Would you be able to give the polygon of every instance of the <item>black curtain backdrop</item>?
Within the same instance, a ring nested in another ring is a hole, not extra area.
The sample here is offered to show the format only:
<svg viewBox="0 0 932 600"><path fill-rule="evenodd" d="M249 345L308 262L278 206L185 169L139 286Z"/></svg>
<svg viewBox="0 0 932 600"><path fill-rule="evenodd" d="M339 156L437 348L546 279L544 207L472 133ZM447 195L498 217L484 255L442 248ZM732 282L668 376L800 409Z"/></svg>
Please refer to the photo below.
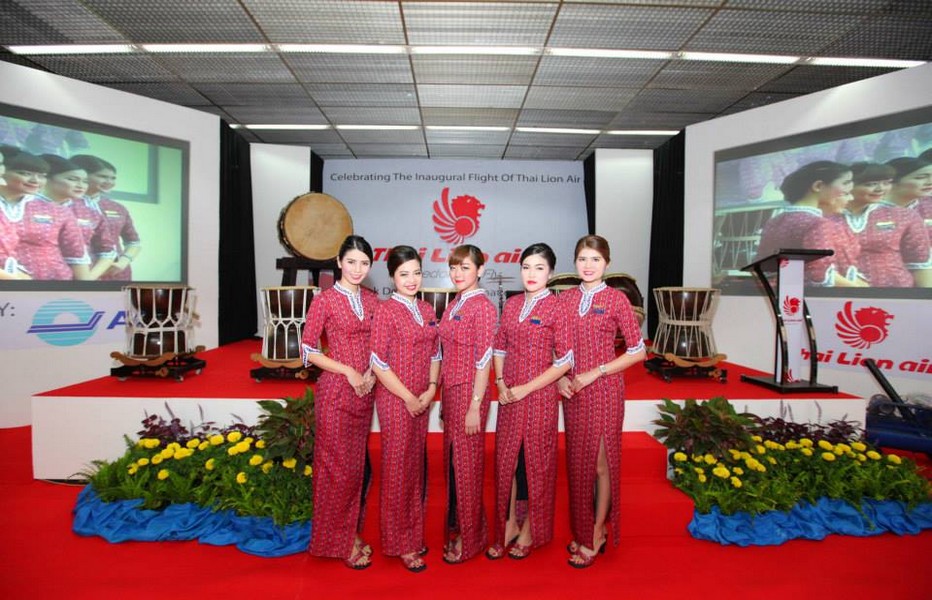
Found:
<svg viewBox="0 0 932 600"><path fill-rule="evenodd" d="M312 151L311 153L310 170L310 176L309 189L311 192L322 193L323 175L324 159Z"/></svg>
<svg viewBox="0 0 932 600"><path fill-rule="evenodd" d="M219 293L218 303L219 325L219 344L222 345L253 337L258 329L257 316L256 286L249 143L238 135L227 123L220 121L220 198L219 231Z"/></svg>
<svg viewBox="0 0 932 600"><path fill-rule="evenodd" d="M595 234L596 198L595 200L596 178L596 167L595 151L584 161L584 191L586 202L588 234Z"/></svg>
<svg viewBox="0 0 932 600"><path fill-rule="evenodd" d="M654 151L653 199L648 287L645 292L648 302L648 338L653 339L657 328L658 314L652 290L659 287L681 287L683 281L684 189L685 141L685 132L681 132Z"/></svg>

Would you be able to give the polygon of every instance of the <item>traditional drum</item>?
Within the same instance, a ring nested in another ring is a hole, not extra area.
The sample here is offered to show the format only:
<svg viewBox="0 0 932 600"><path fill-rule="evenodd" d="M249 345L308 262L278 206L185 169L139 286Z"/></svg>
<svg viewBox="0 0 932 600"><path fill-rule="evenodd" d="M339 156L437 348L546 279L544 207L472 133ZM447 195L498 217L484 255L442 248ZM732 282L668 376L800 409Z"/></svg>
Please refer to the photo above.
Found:
<svg viewBox="0 0 932 600"><path fill-rule="evenodd" d="M732 275L747 276L740 270L746 265L756 260L757 251L763 226L784 203L757 204L717 210L714 217L713 242L713 276Z"/></svg>
<svg viewBox="0 0 932 600"><path fill-rule="evenodd" d="M664 287L654 289L653 293L659 314L659 321L653 345L653 352L659 355L671 354L678 357L693 360L707 359L717 354L711 327L712 318L718 300L719 290L702 288Z"/></svg>
<svg viewBox="0 0 932 600"><path fill-rule="evenodd" d="M353 232L352 220L344 205L331 196L321 193L308 193L293 199L281 212L278 224L280 241L292 255L315 261L323 261L332 259L338 255L339 249L345 238Z"/></svg>
<svg viewBox="0 0 932 600"><path fill-rule="evenodd" d="M264 329L262 357L274 361L293 361L301 358L301 343L304 324L312 298L319 288L308 286L290 286L288 287L270 287L261 289L261 300L263 311Z"/></svg>
<svg viewBox="0 0 932 600"><path fill-rule="evenodd" d="M435 311L438 321L440 320L449 302L456 294L456 289L434 288L422 288L418 293L418 297L432 305Z"/></svg>
<svg viewBox="0 0 932 600"><path fill-rule="evenodd" d="M619 273L606 274L603 281L610 287L617 289L625 294L628 299L637 318L639 324L643 324L645 316L643 305L643 297L637 285L635 278L625 273Z"/></svg>
<svg viewBox="0 0 932 600"><path fill-rule="evenodd" d="M582 281L576 273L561 273L553 276L548 282L547 287L549 288L555 293L578 286Z"/></svg>
<svg viewBox="0 0 932 600"><path fill-rule="evenodd" d="M187 286L149 286L137 285L124 287L126 312L127 354L131 357L157 357L167 353L182 354L191 352L191 334L195 319L194 309L195 299L193 289Z"/></svg>

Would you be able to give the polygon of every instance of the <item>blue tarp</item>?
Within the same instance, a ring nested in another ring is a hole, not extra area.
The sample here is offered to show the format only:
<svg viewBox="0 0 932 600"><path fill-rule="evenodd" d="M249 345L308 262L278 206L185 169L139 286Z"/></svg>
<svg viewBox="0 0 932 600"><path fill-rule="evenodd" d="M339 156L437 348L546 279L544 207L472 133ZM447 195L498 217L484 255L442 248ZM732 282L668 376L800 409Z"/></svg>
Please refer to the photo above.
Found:
<svg viewBox="0 0 932 600"><path fill-rule="evenodd" d="M148 541L197 540L201 543L215 545L234 545L243 552L264 557L276 557L303 552L309 545L311 526L309 521L293 523L283 527L274 524L272 518L238 516L232 510L216 511L190 503L170 505L162 510L140 509L141 499L107 502L101 501L91 486L86 486L79 495L74 510L73 530L78 534L87 536L96 535L114 543L125 541Z"/></svg>
<svg viewBox="0 0 932 600"><path fill-rule="evenodd" d="M859 536L870 536L891 532L899 535L919 533L923 529L932 528L932 502L919 504L911 510L904 503L897 501L878 501L867 499L863 500L860 511L846 501L823 498L814 504L806 503L797 504L790 512L773 511L753 516L743 511L725 516L714 506L709 514L695 513L687 529L694 538L718 542L724 545L734 544L740 546L761 545L778 545L792 539L820 540L831 534Z"/></svg>

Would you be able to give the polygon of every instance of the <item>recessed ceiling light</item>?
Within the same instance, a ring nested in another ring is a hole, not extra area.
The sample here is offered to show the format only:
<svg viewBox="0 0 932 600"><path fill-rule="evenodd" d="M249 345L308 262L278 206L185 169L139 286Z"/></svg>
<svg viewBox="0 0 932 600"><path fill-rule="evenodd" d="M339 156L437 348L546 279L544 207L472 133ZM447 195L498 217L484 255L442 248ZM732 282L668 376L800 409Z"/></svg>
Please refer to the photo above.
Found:
<svg viewBox="0 0 932 600"><path fill-rule="evenodd" d="M330 126L326 124L246 124L241 127L252 130L325 130L330 128Z"/></svg>
<svg viewBox="0 0 932 600"><path fill-rule="evenodd" d="M142 44L140 47L147 51L154 53L257 53L266 52L270 50L269 46L262 44Z"/></svg>
<svg viewBox="0 0 932 600"><path fill-rule="evenodd" d="M604 132L605 134L614 135L650 136L670 136L678 134L679 130L609 130Z"/></svg>
<svg viewBox="0 0 932 600"><path fill-rule="evenodd" d="M585 129L559 128L527 127L516 127L515 130L519 132L528 133L542 133L565 134L594 135L601 133L601 130Z"/></svg>
<svg viewBox="0 0 932 600"><path fill-rule="evenodd" d="M806 64L821 66L839 66L864 67L905 68L913 67L925 64L923 61L885 59L869 58L821 57L815 57L805 60Z"/></svg>
<svg viewBox="0 0 932 600"><path fill-rule="evenodd" d="M335 129L342 130L394 130L398 131L407 130L416 130L420 128L418 125L337 125Z"/></svg>
<svg viewBox="0 0 932 600"><path fill-rule="evenodd" d="M686 60L721 62L754 63L779 64L791 64L799 61L801 57L797 56L777 55L753 54L723 53L695 52L682 52L677 54L677 57Z"/></svg>
<svg viewBox="0 0 932 600"><path fill-rule="evenodd" d="M672 58L673 52L637 50L603 49L569 48L554 48L545 48L546 53L553 56L585 57L600 58L655 59L664 60Z"/></svg>
<svg viewBox="0 0 932 600"><path fill-rule="evenodd" d="M471 55L536 55L541 53L541 49L533 47L503 46L410 46L409 50L411 54L454 54L458 55L462 54Z"/></svg>
<svg viewBox="0 0 932 600"><path fill-rule="evenodd" d="M95 44L93 45L19 45L7 46L7 49L14 54L25 55L55 55L78 54L106 54L129 53L136 51L136 47L129 44Z"/></svg>
<svg viewBox="0 0 932 600"><path fill-rule="evenodd" d="M339 53L348 54L403 54L407 51L404 46L396 45L376 45L342 44L276 44L279 51L287 53Z"/></svg>
<svg viewBox="0 0 932 600"><path fill-rule="evenodd" d="M486 126L446 126L428 125L425 129L440 131L475 131L498 132L503 132L510 131L510 127Z"/></svg>

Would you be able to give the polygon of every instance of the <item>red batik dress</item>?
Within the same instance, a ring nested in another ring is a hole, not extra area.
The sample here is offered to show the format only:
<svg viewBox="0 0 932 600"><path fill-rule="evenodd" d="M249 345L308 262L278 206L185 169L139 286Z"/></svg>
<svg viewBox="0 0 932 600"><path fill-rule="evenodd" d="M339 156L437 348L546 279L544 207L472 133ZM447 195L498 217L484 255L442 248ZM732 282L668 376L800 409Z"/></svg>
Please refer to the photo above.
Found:
<svg viewBox="0 0 932 600"><path fill-rule="evenodd" d="M861 214L853 214L846 211L836 218L858 237L860 249L858 268L865 276L872 287L911 287L915 285L912 270L932 268L928 234L918 213L902 207L885 204L869 204Z"/></svg>
<svg viewBox="0 0 932 600"><path fill-rule="evenodd" d="M72 280L74 276L71 266L80 264L89 265L90 261L80 229L70 208L58 204L44 197L28 195L10 208L4 207L5 217L16 223L19 239L18 252L18 261L34 280Z"/></svg>
<svg viewBox="0 0 932 600"><path fill-rule="evenodd" d="M17 259L18 234L16 225L8 220L4 214L0 212L0 269L11 275L16 275L21 273ZM6 202L0 199L0 206L6 208Z"/></svg>
<svg viewBox="0 0 932 600"><path fill-rule="evenodd" d="M363 501L363 482L368 440L373 414L373 393L360 398L343 375L323 371L317 381L315 392L316 435L313 465L314 514L309 552L317 556L349 559L353 550L355 535L361 530L365 507ZM360 373L367 371L370 358L370 327L379 302L376 293L361 287L356 295L336 283L333 287L315 296L308 311L303 334L303 349L305 365L311 353L321 353L320 342L321 334L325 333L329 348L327 354L331 359L350 366Z"/></svg>
<svg viewBox="0 0 932 600"><path fill-rule="evenodd" d="M583 545L593 547L596 472L600 443L604 441L611 482L611 504L608 517L615 546L620 543L620 484L621 437L624 414L624 378L621 372L600 377L562 403L563 407L569 488L570 522L574 540ZM560 298L568 324L574 363L571 377L610 362L616 358L615 346L616 332L621 332L627 345L626 353L633 354L644 350L644 344L636 317L625 294L603 283L585 292L582 286L561 292Z"/></svg>
<svg viewBox="0 0 932 600"><path fill-rule="evenodd" d="M81 230L86 247L93 260L110 259L117 260L116 240L114 231L96 205L91 203L85 198L68 201L63 204L70 207Z"/></svg>
<svg viewBox="0 0 932 600"><path fill-rule="evenodd" d="M805 266L805 279L809 283L831 287L836 273L852 281L858 277L857 263L860 249L857 239L847 229L838 222L824 217L820 208L792 205L785 208L782 213L770 219L763 227L757 255L758 259L771 255L782 249L834 249L834 255L807 262Z"/></svg>
<svg viewBox="0 0 932 600"><path fill-rule="evenodd" d="M376 383L375 398L381 434L381 472L380 505L381 540L383 553L390 556L399 556L419 551L426 546L424 532L425 510L425 465L429 410L413 417L408 411L403 400L393 394L380 383ZM378 306L372 326L371 344L372 348L371 362L374 369L392 370L409 391L418 396L429 389L431 361L440 360L439 329L434 309L425 301L410 302L402 296L395 294Z"/></svg>
<svg viewBox="0 0 932 600"><path fill-rule="evenodd" d="M125 253L126 249L140 245L140 238L128 210L120 203L99 195L95 200L89 200L89 204L98 206L115 238L117 257ZM129 264L124 270L117 272L109 271L101 276L100 280L132 281L132 268Z"/></svg>
<svg viewBox="0 0 932 600"><path fill-rule="evenodd" d="M504 546L509 540L505 540L505 524L508 519L513 478L516 474L519 453L523 447L526 480L528 489L527 514L531 521L531 534L534 548L547 544L553 537L554 506L556 485L559 397L558 386L554 383L530 394L520 401L499 406L497 414L495 463L496 505L493 542ZM529 382L552 366L561 366L572 361L573 357L561 304L555 295L546 289L529 298L524 294L513 296L505 303L494 345L494 355L504 357L503 381L510 388Z"/></svg>
<svg viewBox="0 0 932 600"><path fill-rule="evenodd" d="M484 550L488 542L488 529L482 499L483 494L485 426L489 408L491 390L488 385L480 406L479 434L467 436L465 432L465 417L471 403L477 370L484 368L492 358L492 350L497 316L495 308L481 288L464 294L458 294L444 312L440 327L443 353L442 374L442 403L444 466L448 494L446 526L447 534L459 534L462 538L462 560L468 559ZM451 506L451 483L455 492L455 506ZM451 460L455 480L450 481ZM451 519L451 509L456 519Z"/></svg>

